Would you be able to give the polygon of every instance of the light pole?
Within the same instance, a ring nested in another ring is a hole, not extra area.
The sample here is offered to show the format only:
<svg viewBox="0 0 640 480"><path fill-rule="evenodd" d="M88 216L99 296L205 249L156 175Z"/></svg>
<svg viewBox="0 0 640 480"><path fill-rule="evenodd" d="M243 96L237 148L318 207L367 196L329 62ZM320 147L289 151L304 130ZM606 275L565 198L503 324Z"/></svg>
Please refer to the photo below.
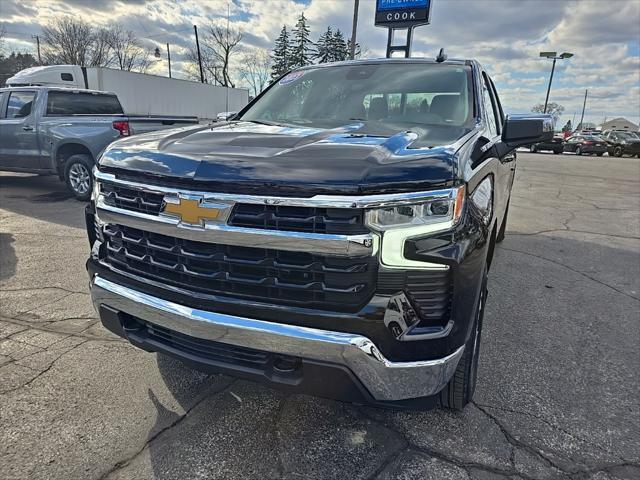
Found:
<svg viewBox="0 0 640 480"><path fill-rule="evenodd" d="M540 52L540 57L548 58L553 60L552 68L545 100L544 109L543 113L545 113L546 115L549 96L555 68L556 60L561 59L566 59L571 58L574 54L567 52L565 52L558 56L556 52Z"/></svg>

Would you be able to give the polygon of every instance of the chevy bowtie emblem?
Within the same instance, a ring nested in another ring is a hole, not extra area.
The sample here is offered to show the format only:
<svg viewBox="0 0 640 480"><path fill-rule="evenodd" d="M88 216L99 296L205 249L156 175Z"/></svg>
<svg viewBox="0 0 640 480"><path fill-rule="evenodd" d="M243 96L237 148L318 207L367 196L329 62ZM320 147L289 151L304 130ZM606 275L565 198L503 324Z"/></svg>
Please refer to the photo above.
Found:
<svg viewBox="0 0 640 480"><path fill-rule="evenodd" d="M163 214L180 218L180 223L192 226L204 226L205 221L214 221L217 223L224 223L229 215L231 205L220 203L210 203L203 200L203 198L191 198L179 197L176 204L176 199L166 199L164 205Z"/></svg>

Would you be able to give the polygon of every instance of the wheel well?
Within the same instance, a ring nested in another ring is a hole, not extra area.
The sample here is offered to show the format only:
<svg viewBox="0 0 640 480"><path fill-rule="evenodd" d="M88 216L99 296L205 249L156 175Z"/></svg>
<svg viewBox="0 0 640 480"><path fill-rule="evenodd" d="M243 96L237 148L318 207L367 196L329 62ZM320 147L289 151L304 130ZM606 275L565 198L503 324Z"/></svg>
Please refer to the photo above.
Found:
<svg viewBox="0 0 640 480"><path fill-rule="evenodd" d="M83 145L75 143L69 143L64 145L63 145L57 150L56 155L56 163L58 174L62 180L64 176L64 165L66 161L70 156L78 154L84 154L89 155L93 160L93 155L89 149Z"/></svg>
<svg viewBox="0 0 640 480"><path fill-rule="evenodd" d="M487 268L489 271L492 261L496 242L497 232L497 221L494 225L490 238L488 250L487 255Z"/></svg>

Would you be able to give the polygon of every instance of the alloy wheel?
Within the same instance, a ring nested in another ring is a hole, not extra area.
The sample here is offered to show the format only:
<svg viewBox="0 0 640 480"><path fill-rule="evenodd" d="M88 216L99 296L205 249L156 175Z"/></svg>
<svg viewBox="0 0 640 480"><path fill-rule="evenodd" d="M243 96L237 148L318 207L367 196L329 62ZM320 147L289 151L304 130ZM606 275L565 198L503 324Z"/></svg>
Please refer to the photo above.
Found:
<svg viewBox="0 0 640 480"><path fill-rule="evenodd" d="M82 195L86 194L89 190L91 182L91 175L89 171L86 166L81 163L74 163L70 168L68 173L69 177L69 181L72 188L77 194Z"/></svg>

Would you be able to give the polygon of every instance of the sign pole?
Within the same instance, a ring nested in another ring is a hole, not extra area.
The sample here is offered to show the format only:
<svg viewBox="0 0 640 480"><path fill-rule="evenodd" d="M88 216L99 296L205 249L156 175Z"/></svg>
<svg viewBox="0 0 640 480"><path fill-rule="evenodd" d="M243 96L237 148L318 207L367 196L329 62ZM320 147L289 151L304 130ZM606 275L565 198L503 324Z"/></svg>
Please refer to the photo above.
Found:
<svg viewBox="0 0 640 480"><path fill-rule="evenodd" d="M395 52L403 52L405 58L410 58L413 35L413 30L416 26L425 25L430 23L431 6L433 0L376 0L376 7L375 26L383 27L388 29L388 37L386 54L387 58L391 58ZM406 40L404 44L395 45L394 41L396 33L403 30L406 31Z"/></svg>

